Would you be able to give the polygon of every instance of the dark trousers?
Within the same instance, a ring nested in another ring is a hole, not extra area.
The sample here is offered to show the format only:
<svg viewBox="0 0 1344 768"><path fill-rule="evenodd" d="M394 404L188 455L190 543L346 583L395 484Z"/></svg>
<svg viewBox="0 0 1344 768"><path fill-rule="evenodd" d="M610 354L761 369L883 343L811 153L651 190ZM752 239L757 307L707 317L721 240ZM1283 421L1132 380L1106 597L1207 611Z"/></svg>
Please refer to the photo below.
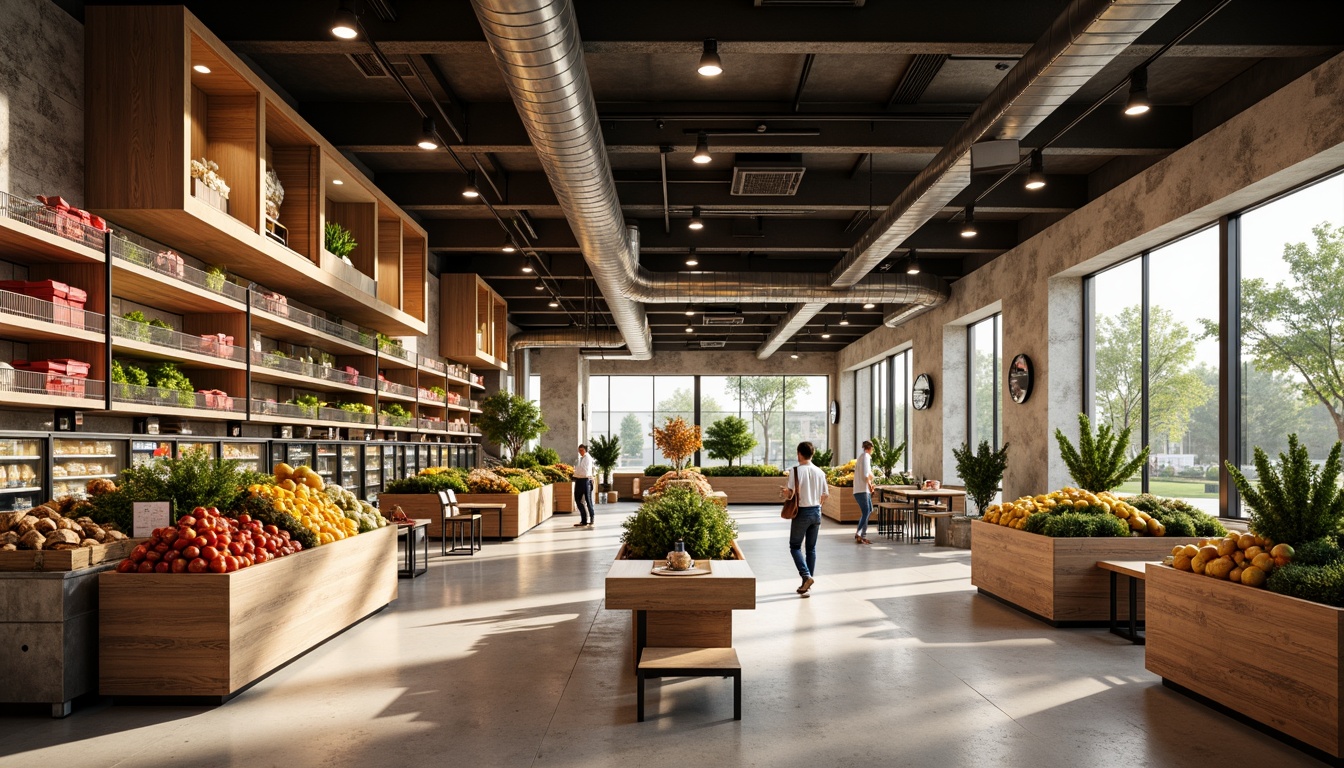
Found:
<svg viewBox="0 0 1344 768"><path fill-rule="evenodd" d="M581 516L581 523L587 524L595 521L595 512L593 498L593 483L591 478L574 478L574 498L575 504Z"/></svg>

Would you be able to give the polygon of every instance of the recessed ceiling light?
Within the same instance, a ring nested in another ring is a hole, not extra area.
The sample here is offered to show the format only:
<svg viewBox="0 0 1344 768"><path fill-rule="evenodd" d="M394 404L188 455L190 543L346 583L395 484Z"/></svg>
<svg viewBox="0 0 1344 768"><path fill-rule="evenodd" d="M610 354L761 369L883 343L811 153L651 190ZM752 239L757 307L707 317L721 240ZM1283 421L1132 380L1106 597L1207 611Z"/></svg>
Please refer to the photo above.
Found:
<svg viewBox="0 0 1344 768"><path fill-rule="evenodd" d="M417 141L417 146L423 150L430 151L437 149L439 145L437 136L435 123L432 117L425 117L422 122L422 128L420 136Z"/></svg>
<svg viewBox="0 0 1344 768"><path fill-rule="evenodd" d="M339 179L332 179L331 183L336 186L340 186L344 184L343 180Z"/></svg>
<svg viewBox="0 0 1344 768"><path fill-rule="evenodd" d="M354 12L347 7L347 3L343 1L333 16L330 30L332 35L342 40L351 40L358 37L358 21Z"/></svg>
<svg viewBox="0 0 1344 768"><path fill-rule="evenodd" d="M707 164L712 161L712 157L709 152L707 134L703 131L698 134L696 149L692 159L696 164Z"/></svg>
<svg viewBox="0 0 1344 768"><path fill-rule="evenodd" d="M1028 190L1038 190L1046 186L1046 181L1043 169L1043 159L1040 148L1032 151L1030 162L1030 169L1024 186Z"/></svg>
<svg viewBox="0 0 1344 768"><path fill-rule="evenodd" d="M704 224L701 218L700 208L698 206L693 208L693 214L688 224L688 228L692 230L700 230L704 228Z"/></svg>
<svg viewBox="0 0 1344 768"><path fill-rule="evenodd" d="M722 62L719 56L717 42L714 38L710 38L703 41L702 55L697 70L700 75L708 77L717 76L723 72Z"/></svg>
<svg viewBox="0 0 1344 768"><path fill-rule="evenodd" d="M1126 105L1124 111L1126 115L1135 116L1147 113L1151 108L1147 88L1148 80L1146 67L1141 66L1135 69L1130 75L1130 87Z"/></svg>
<svg viewBox="0 0 1344 768"><path fill-rule="evenodd" d="M203 64L197 64L192 67L194 71L195 71L201 74L211 74L211 69L207 66Z"/></svg>
<svg viewBox="0 0 1344 768"><path fill-rule="evenodd" d="M872 309L876 307L875 303L869 302L863 304L863 309Z"/></svg>

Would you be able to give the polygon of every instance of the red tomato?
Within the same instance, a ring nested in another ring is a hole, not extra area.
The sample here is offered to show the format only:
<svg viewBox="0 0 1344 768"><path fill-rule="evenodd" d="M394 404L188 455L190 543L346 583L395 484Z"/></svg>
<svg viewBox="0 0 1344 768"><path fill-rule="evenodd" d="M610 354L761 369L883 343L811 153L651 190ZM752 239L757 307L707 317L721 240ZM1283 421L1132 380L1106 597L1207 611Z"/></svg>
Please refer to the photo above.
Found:
<svg viewBox="0 0 1344 768"><path fill-rule="evenodd" d="M201 549L193 544L186 547L182 550L182 556L188 559L188 560L200 557L201 553Z"/></svg>
<svg viewBox="0 0 1344 768"><path fill-rule="evenodd" d="M255 563L259 564L265 562L270 558L265 550L259 550L253 557Z"/></svg>
<svg viewBox="0 0 1344 768"><path fill-rule="evenodd" d="M291 535L290 531L286 530L282 530L280 533L281 538L287 541L291 539Z"/></svg>
<svg viewBox="0 0 1344 768"><path fill-rule="evenodd" d="M244 544L237 542L232 542L227 547L229 552L234 555L241 555L244 550Z"/></svg>
<svg viewBox="0 0 1344 768"><path fill-rule="evenodd" d="M278 527L272 524L264 526L264 531L271 535L278 535L279 531Z"/></svg>
<svg viewBox="0 0 1344 768"><path fill-rule="evenodd" d="M216 556L209 561L209 570L213 573L225 573L227 569L227 565L223 556Z"/></svg>
<svg viewBox="0 0 1344 768"><path fill-rule="evenodd" d="M178 522L179 526L188 527L195 526L196 520L192 515L187 515L179 518Z"/></svg>
<svg viewBox="0 0 1344 768"><path fill-rule="evenodd" d="M279 548L280 550L280 545L274 540L270 540L265 543L264 547L265 551L274 554Z"/></svg>
<svg viewBox="0 0 1344 768"><path fill-rule="evenodd" d="M218 556L220 555L220 550L213 546L208 546L201 548L201 556L208 561L206 562L213 561Z"/></svg>
<svg viewBox="0 0 1344 768"><path fill-rule="evenodd" d="M180 553L187 547L191 545L191 539L178 537L173 543L172 548Z"/></svg>
<svg viewBox="0 0 1344 768"><path fill-rule="evenodd" d="M188 564L188 560L179 557L173 560L171 564L171 572L176 574L179 573L183 573L187 572Z"/></svg>
<svg viewBox="0 0 1344 768"><path fill-rule="evenodd" d="M222 534L217 537L215 545L221 549L225 548L233 541L232 537L227 534Z"/></svg>
<svg viewBox="0 0 1344 768"><path fill-rule="evenodd" d="M250 541L243 544L243 554L253 554L256 550L256 545Z"/></svg>
<svg viewBox="0 0 1344 768"><path fill-rule="evenodd" d="M203 573L207 571L208 567L207 561L199 557L197 557L192 559L188 565L188 571L191 573Z"/></svg>
<svg viewBox="0 0 1344 768"><path fill-rule="evenodd" d="M184 526L179 529L179 538L185 538L189 540L196 538L198 535L194 528L188 526Z"/></svg>
<svg viewBox="0 0 1344 768"><path fill-rule="evenodd" d="M162 559L162 554L156 550L150 550L145 553L144 560L145 562L156 563Z"/></svg>
<svg viewBox="0 0 1344 768"><path fill-rule="evenodd" d="M165 542L170 544L177 540L179 533L178 529L166 528L161 538Z"/></svg>
<svg viewBox="0 0 1344 768"><path fill-rule="evenodd" d="M154 572L155 564L147 560L139 563L137 567L137 573L150 573Z"/></svg>
<svg viewBox="0 0 1344 768"><path fill-rule="evenodd" d="M247 514L240 514L235 520L241 525L246 524L251 522L252 520L251 516Z"/></svg>
<svg viewBox="0 0 1344 768"><path fill-rule="evenodd" d="M132 551L130 558L137 563L144 560L148 551L146 546L143 543L135 547Z"/></svg>
<svg viewBox="0 0 1344 768"><path fill-rule="evenodd" d="M197 542L199 546L217 546L219 538L215 532L212 531L208 531L203 535L205 540L203 543Z"/></svg>
<svg viewBox="0 0 1344 768"><path fill-rule="evenodd" d="M230 555L223 558L227 572L233 572L238 570L240 566L240 561L235 557Z"/></svg>
<svg viewBox="0 0 1344 768"><path fill-rule="evenodd" d="M119 563L116 569L118 573L132 573L137 571L137 563L129 558L126 558Z"/></svg>
<svg viewBox="0 0 1344 768"><path fill-rule="evenodd" d="M208 545L209 543L205 535L203 534L198 534L192 541L193 545L204 548L203 547Z"/></svg>
<svg viewBox="0 0 1344 768"><path fill-rule="evenodd" d="M155 544L152 551L158 552L161 555L168 552L171 547L166 543L160 542Z"/></svg>
<svg viewBox="0 0 1344 768"><path fill-rule="evenodd" d="M161 560L155 564L154 571L157 573L167 573L171 572L171 563L165 560Z"/></svg>

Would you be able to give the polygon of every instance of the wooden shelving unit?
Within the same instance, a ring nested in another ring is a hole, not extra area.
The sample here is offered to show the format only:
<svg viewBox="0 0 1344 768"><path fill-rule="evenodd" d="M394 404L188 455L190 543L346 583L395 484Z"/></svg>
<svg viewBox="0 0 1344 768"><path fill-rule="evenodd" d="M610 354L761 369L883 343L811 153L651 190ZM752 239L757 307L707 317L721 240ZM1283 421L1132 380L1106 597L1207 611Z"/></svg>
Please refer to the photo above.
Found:
<svg viewBox="0 0 1344 768"><path fill-rule="evenodd" d="M476 274L445 274L440 277L441 293L441 318L440 348L446 357L474 366L507 371L507 303Z"/></svg>

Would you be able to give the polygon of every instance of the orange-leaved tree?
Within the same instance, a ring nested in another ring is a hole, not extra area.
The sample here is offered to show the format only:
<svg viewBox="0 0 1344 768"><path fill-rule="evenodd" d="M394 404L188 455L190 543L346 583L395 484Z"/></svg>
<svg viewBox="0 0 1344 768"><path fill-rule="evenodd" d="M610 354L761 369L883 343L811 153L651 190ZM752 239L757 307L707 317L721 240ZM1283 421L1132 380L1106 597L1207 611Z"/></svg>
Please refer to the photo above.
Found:
<svg viewBox="0 0 1344 768"><path fill-rule="evenodd" d="M680 472L690 458L702 445L701 430L699 426L688 425L682 417L667 418L663 428L655 427L652 432L657 449L672 463L675 471Z"/></svg>

